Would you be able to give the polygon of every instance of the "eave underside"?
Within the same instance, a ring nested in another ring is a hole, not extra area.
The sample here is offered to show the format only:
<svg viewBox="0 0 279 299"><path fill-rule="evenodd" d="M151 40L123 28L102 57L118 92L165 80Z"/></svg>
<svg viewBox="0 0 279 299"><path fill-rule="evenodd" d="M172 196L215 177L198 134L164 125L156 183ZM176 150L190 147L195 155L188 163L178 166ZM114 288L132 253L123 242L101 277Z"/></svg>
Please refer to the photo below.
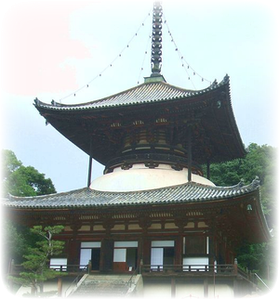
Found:
<svg viewBox="0 0 279 299"><path fill-rule="evenodd" d="M115 203L110 205L106 204L86 206L81 204L81 199L76 195L74 196L76 203L72 199L72 203L68 202L68 206L60 206L53 201L52 207L49 203L44 207L40 203L37 207L34 201L33 206L28 202L31 198L19 200L15 199L6 205L10 216L16 221L22 222L29 225L48 224L61 224L69 227L80 226L89 226L92 233L96 232L93 226L103 226L104 230L96 233L106 233L106 227L112 228L116 225L121 225L126 227L130 224L135 224L139 226L139 230L134 231L137 233L141 230L148 230L152 223L160 224L162 228L166 228L162 233L166 234L184 231L201 231L214 230L222 232L224 235L228 235L240 244L246 241L253 243L267 241L270 237L269 231L263 214L261 208L258 189L253 188L241 194L237 194L226 197L226 195L205 200L206 199L181 201L175 200L172 202L163 199L159 202L153 201L136 204L128 203L119 205ZM127 192L133 202L133 196L140 196L141 192L132 194ZM169 231L167 223L171 223L174 225ZM48 200L43 197L38 197L41 202ZM116 199L116 194L109 194L111 197ZM205 223L205 226L199 227L198 223ZM122 198L125 194L121 193L118 198ZM105 201L104 197L99 197L99 200ZM176 191L172 190L174 199ZM24 200L28 203L24 207Z"/></svg>
<svg viewBox="0 0 279 299"><path fill-rule="evenodd" d="M200 164L204 164L209 160L213 162L225 161L243 157L245 152L234 118L230 101L229 85L223 85L217 89L191 97L155 102L142 103L133 105L99 108L98 109L70 110L49 109L45 107L37 106L37 108L50 124L68 139L89 155L102 164L106 165L112 159L120 156L126 134L135 135L142 129L151 133L160 130L164 130L169 138L170 147L179 143L187 148L187 132L191 126L193 133L192 140L193 160ZM149 152L157 152L150 148Z"/></svg>

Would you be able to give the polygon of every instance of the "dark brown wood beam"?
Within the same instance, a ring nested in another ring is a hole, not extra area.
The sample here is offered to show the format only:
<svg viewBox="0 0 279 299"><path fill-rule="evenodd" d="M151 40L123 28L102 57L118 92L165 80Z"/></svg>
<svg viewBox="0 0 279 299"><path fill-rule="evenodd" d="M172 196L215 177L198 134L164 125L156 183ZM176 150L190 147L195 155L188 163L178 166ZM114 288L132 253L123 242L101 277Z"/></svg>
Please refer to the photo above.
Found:
<svg viewBox="0 0 279 299"><path fill-rule="evenodd" d="M192 127L190 126L188 126L188 138L187 136L188 142L187 152L188 158L188 181L190 182L192 179Z"/></svg>
<svg viewBox="0 0 279 299"><path fill-rule="evenodd" d="M90 152L89 159L88 174L87 187L89 188L91 183L92 167L92 160L93 162L92 153L92 136L90 139Z"/></svg>

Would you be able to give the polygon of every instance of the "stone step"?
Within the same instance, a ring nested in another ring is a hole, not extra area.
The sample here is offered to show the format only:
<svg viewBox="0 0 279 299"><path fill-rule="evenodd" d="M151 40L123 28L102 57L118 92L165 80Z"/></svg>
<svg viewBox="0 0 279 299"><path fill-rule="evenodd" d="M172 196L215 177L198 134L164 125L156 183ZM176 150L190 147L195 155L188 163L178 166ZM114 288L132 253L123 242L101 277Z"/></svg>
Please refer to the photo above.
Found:
<svg viewBox="0 0 279 299"><path fill-rule="evenodd" d="M109 295L118 296L122 296L127 293L129 287L128 282L131 277L130 275L89 275L86 279L80 286L72 295L72 297L81 296L91 296L96 295L100 296L104 295L108 296Z"/></svg>

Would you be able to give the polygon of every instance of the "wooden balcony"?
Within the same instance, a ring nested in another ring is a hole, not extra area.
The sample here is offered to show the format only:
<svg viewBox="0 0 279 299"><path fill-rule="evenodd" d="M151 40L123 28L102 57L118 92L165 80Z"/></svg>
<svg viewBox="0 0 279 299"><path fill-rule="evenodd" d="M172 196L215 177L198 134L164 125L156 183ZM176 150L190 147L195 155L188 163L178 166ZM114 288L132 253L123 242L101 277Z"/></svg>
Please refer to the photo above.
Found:
<svg viewBox="0 0 279 299"><path fill-rule="evenodd" d="M146 277L194 277L198 278L213 277L239 277L249 281L253 282L255 276L240 269L236 264L205 265L143 265L138 269L134 271L139 273ZM83 273L85 274L91 272L87 265L82 266L78 265L52 265L51 268L53 268L55 271L67 273L69 275L75 275L79 273ZM17 276L24 268L20 265L13 265L10 274ZM114 272L109 272L112 274Z"/></svg>
<svg viewBox="0 0 279 299"><path fill-rule="evenodd" d="M184 276L193 277L235 277L240 276L245 279L250 280L250 275L242 270L235 264L222 264L218 265L160 265L143 265L141 268L141 274L146 277L150 276L155 277L163 276L168 277L166 276L177 277L186 277Z"/></svg>

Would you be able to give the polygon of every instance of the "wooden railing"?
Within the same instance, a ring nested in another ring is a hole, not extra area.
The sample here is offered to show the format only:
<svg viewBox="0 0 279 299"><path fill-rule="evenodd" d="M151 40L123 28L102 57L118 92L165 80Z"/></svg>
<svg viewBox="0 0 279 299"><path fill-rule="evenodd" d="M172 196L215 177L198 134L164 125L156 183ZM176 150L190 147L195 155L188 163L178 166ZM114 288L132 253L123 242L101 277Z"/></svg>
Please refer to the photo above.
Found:
<svg viewBox="0 0 279 299"><path fill-rule="evenodd" d="M137 273L150 276L152 275L156 276L165 275L191 275L210 276L214 275L225 276L234 276L238 275L249 281L253 280L252 275L244 271L237 266L237 264L230 264L208 265L149 265L143 265L132 273L132 277ZM81 273L85 274L90 272L90 265L68 265L50 265L55 271L62 272L69 274L79 275ZM24 270L21 265L13 265L10 275L17 275Z"/></svg>
<svg viewBox="0 0 279 299"><path fill-rule="evenodd" d="M235 264L221 264L219 265L162 265L142 265L141 271L143 275L166 275L170 274L191 275L199 275L203 276L214 275L222 275L226 276L227 275L229 276L241 274L246 275L245 271L239 272L240 270Z"/></svg>
<svg viewBox="0 0 279 299"><path fill-rule="evenodd" d="M143 265L140 270L143 276L197 276L202 277L211 276L222 277L220 276L233 277L240 277L245 280L257 286L258 275L249 271L247 272L243 270L236 264L202 265Z"/></svg>
<svg viewBox="0 0 279 299"><path fill-rule="evenodd" d="M49 267L56 271L60 272L64 272L69 274L73 274L84 273L84 274L88 273L88 265L82 265L72 264L74 265L68 264L70 265L52 265ZM16 265L16 264L12 266L10 275L18 275L19 273L24 271L24 268L20 265Z"/></svg>

